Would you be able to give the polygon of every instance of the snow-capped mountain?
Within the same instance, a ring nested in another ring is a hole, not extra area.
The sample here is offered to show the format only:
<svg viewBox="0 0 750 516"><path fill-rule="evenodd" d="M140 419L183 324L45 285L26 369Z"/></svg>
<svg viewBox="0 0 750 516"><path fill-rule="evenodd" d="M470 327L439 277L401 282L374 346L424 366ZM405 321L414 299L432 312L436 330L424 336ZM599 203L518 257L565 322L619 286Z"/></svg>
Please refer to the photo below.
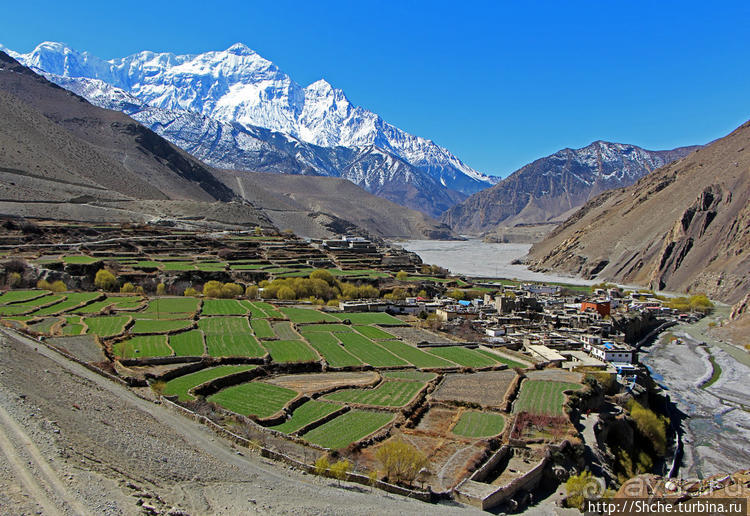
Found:
<svg viewBox="0 0 750 516"><path fill-rule="evenodd" d="M607 190L628 186L654 170L683 157L695 150L698 146L683 147L664 151L650 151L633 145L598 141L579 149L563 149L551 155L537 160L519 169L493 187L477 193L445 212L442 219L456 231L467 233L479 233L492 230L501 225L507 226L522 223L537 223L553 221L581 206L593 197Z"/></svg>
<svg viewBox="0 0 750 516"><path fill-rule="evenodd" d="M446 149L429 140L409 134L384 121L379 115L351 103L342 90L334 88L322 79L303 88L275 65L244 45L238 43L223 51L215 51L194 55L179 55L146 51L122 58L106 61L86 52L78 52L63 44L46 42L27 54L9 53L25 65L45 73L50 79L95 79L79 86L78 92L91 101L100 105L110 102L109 95L126 93L150 107L173 112L188 112L202 115L220 122L260 127L284 133L302 142L324 147L375 147L423 172L448 189L470 195L495 183L494 179L477 172L463 163Z"/></svg>

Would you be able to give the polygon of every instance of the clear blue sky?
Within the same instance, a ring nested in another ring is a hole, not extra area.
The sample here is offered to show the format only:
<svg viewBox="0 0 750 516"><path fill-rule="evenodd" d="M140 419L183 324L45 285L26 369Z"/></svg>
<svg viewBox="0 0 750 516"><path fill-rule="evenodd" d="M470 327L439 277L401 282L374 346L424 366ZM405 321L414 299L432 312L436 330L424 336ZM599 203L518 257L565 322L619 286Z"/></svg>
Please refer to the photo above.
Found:
<svg viewBox="0 0 750 516"><path fill-rule="evenodd" d="M565 147L580 147L598 139L631 143L654 150L704 142L723 136L750 117L750 2L665 1L429 2L302 1L170 2L99 2L14 2L5 6L0 25L0 43L25 53L44 40L61 41L108 59L144 50L192 53L223 49L238 41L244 42L304 85L323 77L346 93L353 102L376 112L400 128L436 141L482 172L504 176L528 162Z"/></svg>

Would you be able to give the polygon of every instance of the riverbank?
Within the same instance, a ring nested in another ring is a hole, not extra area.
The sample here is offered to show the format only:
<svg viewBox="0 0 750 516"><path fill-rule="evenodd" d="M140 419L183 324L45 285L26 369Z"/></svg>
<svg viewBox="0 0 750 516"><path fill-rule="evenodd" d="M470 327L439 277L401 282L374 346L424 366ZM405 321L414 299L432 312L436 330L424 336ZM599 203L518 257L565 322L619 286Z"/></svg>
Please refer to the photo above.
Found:
<svg viewBox="0 0 750 516"><path fill-rule="evenodd" d="M660 338L641 354L640 361L649 367L655 380L663 387L684 417L680 424L683 434L684 455L677 476L704 478L715 474L726 473L747 467L750 462L750 449L746 446L750 439L750 389L747 382L750 372L747 353L738 354L739 349L713 338L709 330L709 324L725 317L726 307L719 307L713 315L693 324L680 324L667 331L680 339L683 344L676 344L668 338Z"/></svg>

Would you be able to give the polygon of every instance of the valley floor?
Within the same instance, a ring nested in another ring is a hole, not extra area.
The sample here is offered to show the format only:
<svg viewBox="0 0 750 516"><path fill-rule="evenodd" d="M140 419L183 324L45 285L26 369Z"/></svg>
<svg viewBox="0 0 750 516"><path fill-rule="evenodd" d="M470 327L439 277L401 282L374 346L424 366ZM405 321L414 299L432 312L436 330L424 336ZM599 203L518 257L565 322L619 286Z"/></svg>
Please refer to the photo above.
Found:
<svg viewBox="0 0 750 516"><path fill-rule="evenodd" d="M750 452L747 447L750 437L750 389L747 382L750 371L747 356L734 356L738 350L714 339L705 330L709 322L725 315L721 312L691 325L680 325L670 329L670 333L685 343L677 345L663 338L641 355L641 361L650 367L655 380L667 389L667 393L680 411L688 416L682 423L685 454L678 475L684 478L703 478L716 474L726 473L744 468L750 463ZM714 370L711 359L721 370L717 379L705 388L700 386L712 378ZM707 346L700 346L700 342L706 342Z"/></svg>
<svg viewBox="0 0 750 516"><path fill-rule="evenodd" d="M476 511L459 505L431 505L353 485L337 488L332 480L307 475L235 449L200 425L137 396L130 390L69 361L35 341L3 330L0 336L0 504L0 514L40 513L45 514L142 514L144 503L164 512L174 507L192 514L274 513L279 514L435 514Z"/></svg>

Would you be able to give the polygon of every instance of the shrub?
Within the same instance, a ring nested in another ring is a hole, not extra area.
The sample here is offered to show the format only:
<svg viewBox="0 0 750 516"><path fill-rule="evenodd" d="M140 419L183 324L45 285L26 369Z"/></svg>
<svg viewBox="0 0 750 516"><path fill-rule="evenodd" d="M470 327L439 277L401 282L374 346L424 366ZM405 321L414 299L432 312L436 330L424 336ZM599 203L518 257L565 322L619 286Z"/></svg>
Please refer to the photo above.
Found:
<svg viewBox="0 0 750 516"><path fill-rule="evenodd" d="M200 294L199 293L196 289L192 287L189 287L184 290L183 295L186 296L192 297L196 297Z"/></svg>
<svg viewBox="0 0 750 516"><path fill-rule="evenodd" d="M145 294L145 291L143 287L139 285L139 286L136 287L136 291L134 291L138 294L143 295Z"/></svg>
<svg viewBox="0 0 750 516"><path fill-rule="evenodd" d="M380 462L387 477L398 482L406 482L411 484L421 469L426 466L428 462L427 457L413 446L401 440L394 440L384 443L376 452L376 458Z"/></svg>
<svg viewBox="0 0 750 516"><path fill-rule="evenodd" d="M350 469L351 469L352 465L348 460L344 459L338 461L330 466L330 474L334 479L335 477L340 485L341 480L345 480Z"/></svg>
<svg viewBox="0 0 750 516"><path fill-rule="evenodd" d="M255 299L259 297L258 296L259 289L257 285L249 285L245 290L245 296L246 296L251 299Z"/></svg>
<svg viewBox="0 0 750 516"><path fill-rule="evenodd" d="M315 475L326 476L330 468L330 464L326 456L321 456L323 457L318 458L314 464L315 471Z"/></svg>
<svg viewBox="0 0 750 516"><path fill-rule="evenodd" d="M135 291L135 286L130 282L125 282L120 289L121 294L122 293L134 293Z"/></svg>
<svg viewBox="0 0 750 516"><path fill-rule="evenodd" d="M458 289L452 289L448 294L448 296L454 299L458 300L462 300L466 297L465 296L464 292Z"/></svg>
<svg viewBox="0 0 750 516"><path fill-rule="evenodd" d="M601 487L595 477L588 471L584 471L577 475L571 475L565 483L565 488L567 493L566 506L583 510L584 502L588 499L598 498L600 493Z"/></svg>
<svg viewBox="0 0 750 516"><path fill-rule="evenodd" d="M20 273L16 272L11 272L8 276L8 284L11 288L15 288L19 286L20 286L22 278Z"/></svg>
<svg viewBox="0 0 750 516"><path fill-rule="evenodd" d="M403 270L400 270L396 275L396 279L399 281L406 281L408 278L408 273Z"/></svg>
<svg viewBox="0 0 750 516"><path fill-rule="evenodd" d="M326 304L331 307L338 307L339 305L339 301L335 299L331 299L333 300L329 300Z"/></svg>
<svg viewBox="0 0 750 516"><path fill-rule="evenodd" d="M36 286L37 288L47 290L51 290L51 285L48 281L44 279L41 279L37 281Z"/></svg>
<svg viewBox="0 0 750 516"><path fill-rule="evenodd" d="M634 421L638 430L652 445L655 452L660 456L666 455L667 437L667 421L665 417L657 414L634 400L631 400L628 407L631 417Z"/></svg>
<svg viewBox="0 0 750 516"><path fill-rule="evenodd" d="M157 286L156 291L156 295L161 296L165 295L166 293L166 288L164 284L163 283L159 283Z"/></svg>
<svg viewBox="0 0 750 516"><path fill-rule="evenodd" d="M116 288L117 284L117 280L113 273L106 269L101 269L96 273L94 283L97 288L107 291L112 291Z"/></svg>

